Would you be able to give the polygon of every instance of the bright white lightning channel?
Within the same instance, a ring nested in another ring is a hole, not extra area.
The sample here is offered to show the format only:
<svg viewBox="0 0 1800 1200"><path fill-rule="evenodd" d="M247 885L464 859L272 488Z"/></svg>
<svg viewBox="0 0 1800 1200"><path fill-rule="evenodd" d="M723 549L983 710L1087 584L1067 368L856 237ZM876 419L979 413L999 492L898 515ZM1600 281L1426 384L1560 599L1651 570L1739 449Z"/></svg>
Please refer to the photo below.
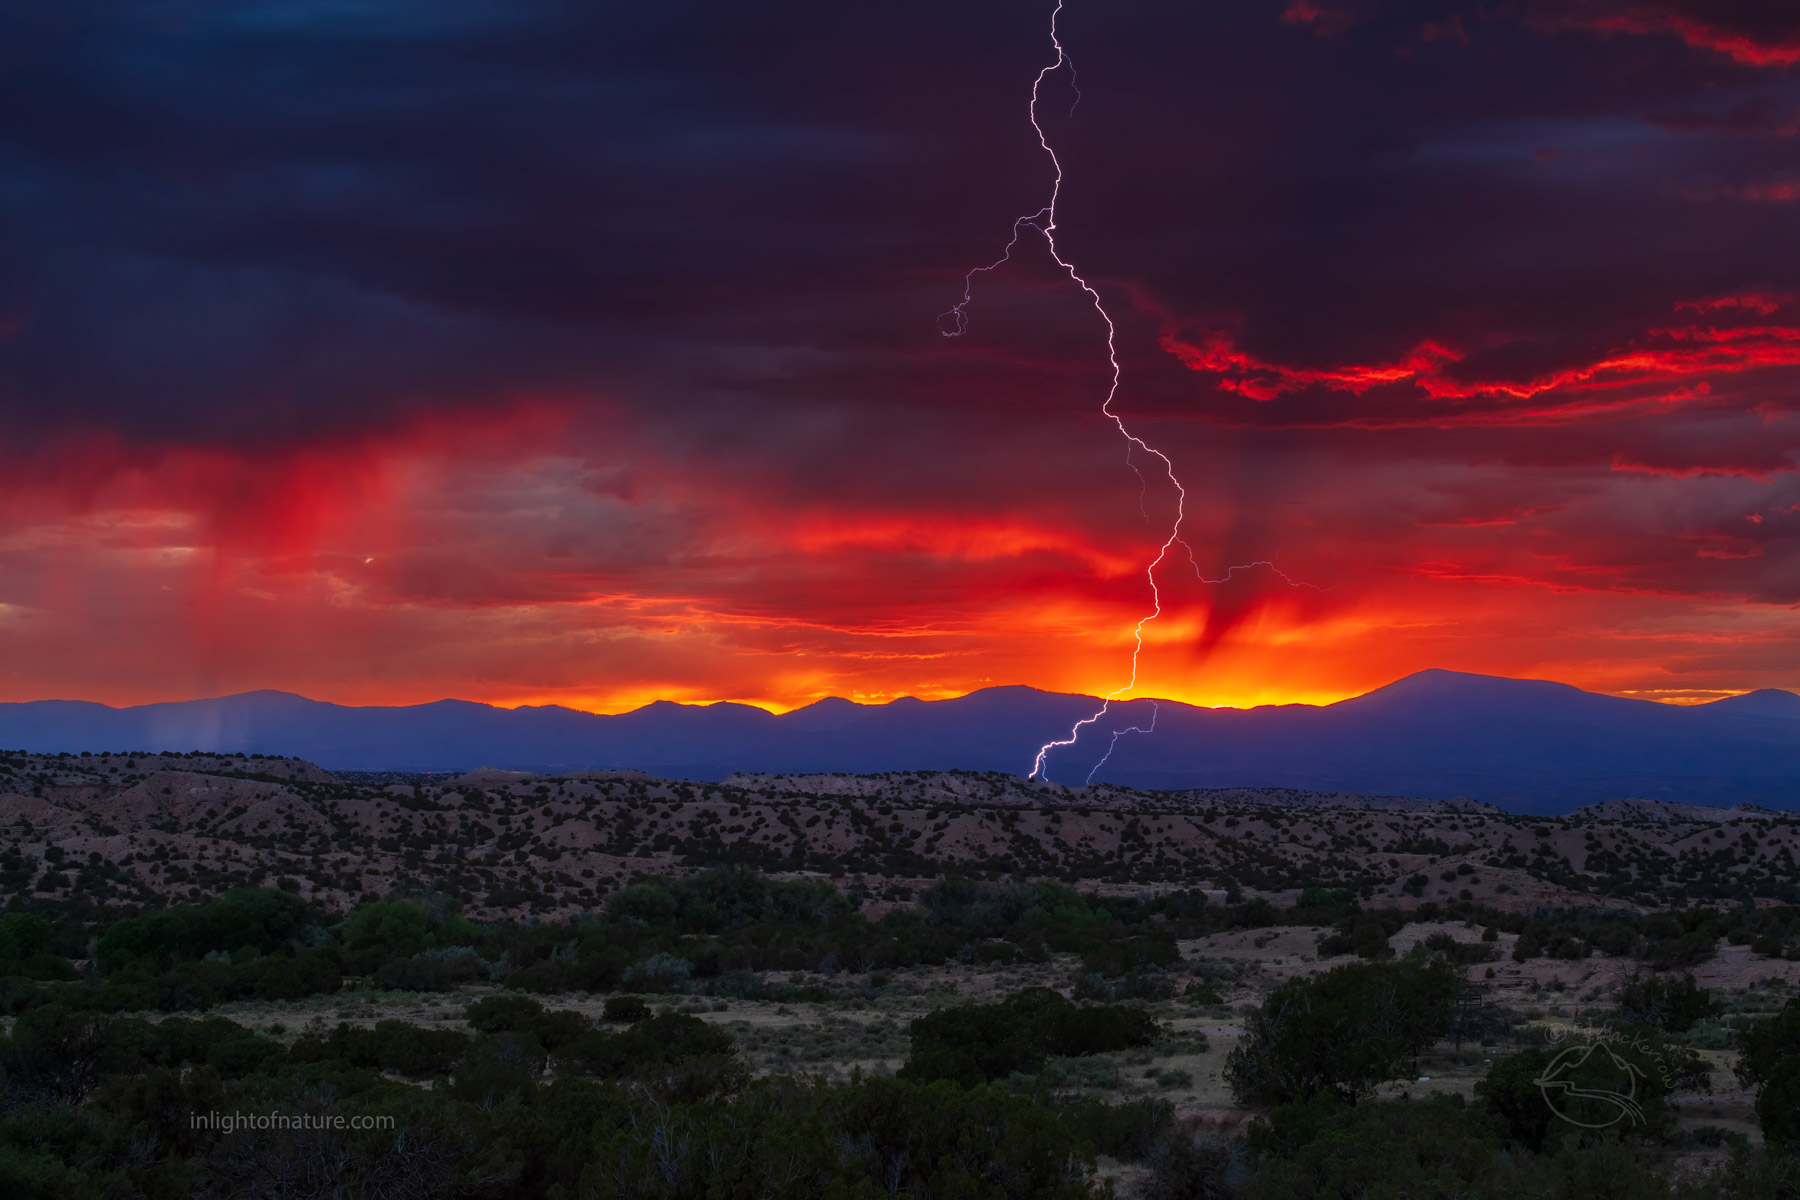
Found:
<svg viewBox="0 0 1800 1200"><path fill-rule="evenodd" d="M1181 536L1187 494L1168 456L1133 433L1113 407L1122 380L1116 342L1117 329L1098 292L1061 253L1056 240L1056 209L1064 176L1062 164L1037 118L1041 87L1049 76L1066 68L1073 88L1074 66L1059 38L1058 22L1066 0L1057 0L1050 19L1050 38L1056 60L1041 68L1034 79L1028 111L1030 124L1053 167L1054 179L1048 203L1037 211L1016 218L1003 254L991 264L967 272L963 299L939 318L940 330L946 338L962 336L968 328L967 309L972 302L974 277L994 271L1008 263L1024 228L1030 227L1040 233L1052 259L1088 297L1106 326L1106 341L1111 377L1101 412L1110 419L1126 442L1127 464L1143 479L1131 453L1137 449L1157 459L1177 495L1176 516L1156 556L1145 569L1153 600L1152 609L1136 622L1129 681L1106 695L1098 711L1076 722L1066 738L1051 740L1039 748L1029 778L1041 778L1051 751L1076 744L1082 730L1099 722L1110 710L1111 703L1137 687L1139 662L1144 646L1144 627L1163 613L1156 573L1176 544L1184 546L1198 576L1200 571L1192 549ZM1087 775L1087 782L1106 764L1120 737L1128 733L1154 733L1159 709L1154 699L1149 699L1153 716L1148 726L1133 726L1113 732L1107 751ZM1201 576L1202 583L1223 584L1239 571L1265 565L1291 585L1302 587L1279 570L1271 560L1230 567L1224 577L1214 580Z"/></svg>

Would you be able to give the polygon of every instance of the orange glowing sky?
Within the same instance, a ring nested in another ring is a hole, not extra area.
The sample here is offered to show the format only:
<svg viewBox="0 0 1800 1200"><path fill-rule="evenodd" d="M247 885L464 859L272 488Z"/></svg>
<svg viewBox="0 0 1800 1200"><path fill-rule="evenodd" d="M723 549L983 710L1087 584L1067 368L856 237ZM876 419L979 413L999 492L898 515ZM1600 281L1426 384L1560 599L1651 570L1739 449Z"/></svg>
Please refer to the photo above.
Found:
<svg viewBox="0 0 1800 1200"><path fill-rule="evenodd" d="M1142 484L1105 418L1103 330L1033 245L983 285L968 337L940 339L932 320L1045 182L1019 91L1041 55L1041 22L933 6L866 71L829 49L863 44L865 17L820 5L807 40L740 56L748 17L651 16L630 29L524 2L498 40L418 14L381 26L395 73L365 75L368 29L207 24L185 33L101 17L18 32L41 69L4 85L37 98L0 122L0 151L23 186L1 198L0 280L0 700L68 698L127 704L272 688L358 705L457 698L617 712L659 699L745 701L781 711L822 698L948 697L998 683L1100 694L1123 684L1174 492L1147 462ZM1451 0L1403 20L1376 4L1241 2L1174 16L1082 10L1066 32L1086 52L1082 109L1054 130L1069 149L1062 233L1120 318L1121 412L1175 463L1190 494L1183 552L1160 568L1165 614L1145 626L1138 693L1213 705L1332 702L1427 667L1560 680L1598 691L1681 702L1800 683L1800 20L1719 18L1680 0L1531 3L1510 15ZM293 57L294 81L275 85L243 66L271 48Z"/></svg>

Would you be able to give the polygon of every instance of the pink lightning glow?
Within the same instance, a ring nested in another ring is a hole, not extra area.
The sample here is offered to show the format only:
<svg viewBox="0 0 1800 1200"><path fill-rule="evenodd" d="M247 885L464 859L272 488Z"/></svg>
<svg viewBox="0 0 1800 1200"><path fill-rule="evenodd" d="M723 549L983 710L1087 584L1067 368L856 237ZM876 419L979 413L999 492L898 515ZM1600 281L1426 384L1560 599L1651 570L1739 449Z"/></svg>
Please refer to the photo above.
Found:
<svg viewBox="0 0 1800 1200"><path fill-rule="evenodd" d="M1143 627L1163 613L1155 572L1177 542L1183 543L1179 533L1185 516L1186 492L1168 456L1131 432L1113 406L1122 379L1116 344L1116 327L1097 290L1061 255L1055 239L1057 203L1064 175L1060 160L1039 123L1037 111L1042 84L1049 75L1066 67L1073 76L1074 67L1059 39L1058 24L1065 0L1057 0L1050 22L1050 39L1056 54L1055 61L1041 68L1034 80L1028 112L1031 125L1055 172L1050 201L1036 212L1016 218L1003 255L989 266L972 269L965 277L964 297L954 308L940 317L940 329L947 337L961 336L967 329L966 309L971 302L974 276L996 270L1009 261L1024 226L1035 228L1043 237L1050 256L1089 297L1106 326L1111 380L1101 412L1112 420L1127 444L1128 464L1132 450L1141 450L1159 460L1177 494L1177 513L1168 536L1145 571L1153 599L1152 611L1139 619L1135 627L1130 677L1127 683L1104 696L1101 709L1073 725L1068 738L1049 741L1038 750L1029 779L1041 776L1049 752L1075 743L1084 727L1095 724L1109 711L1111 702L1136 688L1139 660L1144 646ZM1152 720L1148 728L1133 727L1113 733L1113 745L1126 732L1154 732L1157 707L1152 699ZM1094 771L1104 764L1112 750L1111 746Z"/></svg>
<svg viewBox="0 0 1800 1200"><path fill-rule="evenodd" d="M1043 237L1050 256L1089 297L1106 327L1111 380L1101 412L1114 423L1126 443L1127 464L1143 479L1131 454L1138 449L1158 459L1177 494L1176 516L1169 533L1145 571L1153 602L1152 610L1136 622L1129 681L1105 696L1100 709L1073 725L1068 738L1049 741L1039 748L1029 778L1041 777L1050 751L1075 744L1083 730L1108 714L1112 702L1136 688L1145 626L1163 613L1155 572L1177 543L1184 547L1200 581L1211 586L1228 582L1237 572L1265 566L1293 588L1315 586L1295 581L1269 560L1231 566L1219 580L1203 576L1191 546L1181 536L1187 494L1168 456L1133 433L1113 407L1121 381L1121 366L1117 355L1116 327L1097 290L1061 255L1055 239L1056 208L1064 175L1060 160L1038 120L1037 111L1042 84L1051 73L1067 68L1073 88L1075 67L1059 39L1058 22L1066 0L1058 0L1050 19L1050 39L1057 58L1041 69L1034 79L1028 113L1032 127L1055 172L1049 203L1037 211L1014 219L1011 236L1000 259L967 272L963 297L951 310L939 316L940 330L946 338L962 336L968 328L966 310L972 302L974 276L994 271L1009 262L1023 227L1035 228ZM1148 726L1132 726L1113 732L1107 751L1088 773L1087 782L1107 763L1120 737L1128 733L1154 733L1159 710L1155 699L1149 699L1153 716Z"/></svg>

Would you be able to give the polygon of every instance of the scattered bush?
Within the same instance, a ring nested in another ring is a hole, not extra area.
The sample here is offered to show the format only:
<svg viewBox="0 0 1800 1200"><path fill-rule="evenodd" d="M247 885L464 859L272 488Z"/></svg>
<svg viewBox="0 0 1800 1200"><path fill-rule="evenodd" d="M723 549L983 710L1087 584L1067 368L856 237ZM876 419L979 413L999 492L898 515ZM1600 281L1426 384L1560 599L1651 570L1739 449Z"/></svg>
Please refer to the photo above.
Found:
<svg viewBox="0 0 1800 1200"><path fill-rule="evenodd" d="M1664 970L1696 966L1715 957L1719 935L1709 928L1683 934L1677 938L1654 946L1646 956L1646 961L1659 970Z"/></svg>
<svg viewBox="0 0 1800 1200"><path fill-rule="evenodd" d="M1619 1002L1619 1015L1624 1022L1648 1025L1666 1033L1685 1033L1701 1020L1719 1015L1723 1009L1709 990L1697 984L1692 975L1684 975L1679 980L1647 979L1634 975L1622 987Z"/></svg>
<svg viewBox="0 0 1800 1200"><path fill-rule="evenodd" d="M1320 938L1318 952L1321 957L1332 957L1352 953L1364 959L1386 959L1393 955L1389 939L1407 924L1407 915L1396 910L1368 910L1354 913L1340 920L1335 927L1335 932Z"/></svg>
<svg viewBox="0 0 1800 1200"><path fill-rule="evenodd" d="M633 1023L649 1019L652 1015L648 1004L638 996L614 996L606 999L603 1006L603 1020L615 1023Z"/></svg>
<svg viewBox="0 0 1800 1200"><path fill-rule="evenodd" d="M639 1021L618 1032L589 1031L563 1044L554 1055L559 1069L602 1078L653 1078L698 1059L712 1060L732 1072L741 1072L735 1061L736 1045L728 1033L698 1018L683 1014L665 1014Z"/></svg>
<svg viewBox="0 0 1800 1200"><path fill-rule="evenodd" d="M1173 939L1164 937L1133 937L1092 947L1083 954L1082 969L1085 973L1096 974L1109 979L1147 972L1169 966L1179 961L1179 952Z"/></svg>
<svg viewBox="0 0 1800 1200"><path fill-rule="evenodd" d="M1800 998L1793 998L1774 1016L1743 1029L1738 1038L1740 1056L1734 1069L1741 1084L1756 1090L1756 1109L1767 1143L1800 1153Z"/></svg>
<svg viewBox="0 0 1800 1200"><path fill-rule="evenodd" d="M1183 993L1183 997L1188 1003L1200 1006L1225 1004L1223 996L1215 985L1209 982L1202 981L1188 984Z"/></svg>
<svg viewBox="0 0 1800 1200"><path fill-rule="evenodd" d="M1450 1027L1450 1007L1464 984L1459 970L1440 960L1426 962L1347 964L1310 978L1295 978L1276 987L1262 1006L1246 1019L1244 1037L1226 1061L1226 1077L1241 1104L1269 1108L1326 1093L1352 1104L1369 1095L1378 1084L1400 1073L1401 1064L1441 1037Z"/></svg>
<svg viewBox="0 0 1800 1200"><path fill-rule="evenodd" d="M645 992L686 992L694 965L686 958L666 953L658 953L635 963L624 971L622 981L625 986Z"/></svg>
<svg viewBox="0 0 1800 1200"><path fill-rule="evenodd" d="M296 1063L340 1062L359 1067L389 1071L417 1078L447 1074L469 1048L470 1039L460 1031L429 1029L394 1020L379 1021L373 1028L359 1028L341 1022L327 1038L300 1038L289 1050L289 1057Z"/></svg>
<svg viewBox="0 0 1800 1200"><path fill-rule="evenodd" d="M1050 989L1035 988L1019 992L999 1003L965 1005L944 1009L914 1020L910 1027L912 1051L899 1077L922 1081L948 1079L967 1087L1019 1073L1029 1075L1041 1072L1047 1058L1083 1056L1147 1045L1157 1036L1154 1020L1139 1010L1115 1006L1077 1006Z"/></svg>

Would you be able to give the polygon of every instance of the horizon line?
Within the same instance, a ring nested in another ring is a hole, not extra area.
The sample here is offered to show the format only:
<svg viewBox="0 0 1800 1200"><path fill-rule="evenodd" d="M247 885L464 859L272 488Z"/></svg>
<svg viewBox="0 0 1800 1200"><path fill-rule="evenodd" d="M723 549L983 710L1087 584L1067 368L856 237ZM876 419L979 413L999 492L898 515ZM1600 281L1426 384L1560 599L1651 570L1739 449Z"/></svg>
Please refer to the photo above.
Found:
<svg viewBox="0 0 1800 1200"><path fill-rule="evenodd" d="M709 708L724 705L753 708L778 718L833 700L868 708L884 708L900 702L937 703L963 699L985 692L1016 689L1081 699L1098 699L1099 693L1061 691L1024 683L986 685L967 692L923 697L906 693L877 701L858 700L832 693L784 707L777 702L726 697L702 700L680 700L661 697L620 709L587 708L553 699L510 702L447 696L405 703L353 703L324 699L277 687L253 688L238 692L118 704L68 697L42 697L34 699L0 701L0 706L39 704L92 704L117 713L156 706L218 702L265 694L287 696L313 703L351 709L407 709L449 703L471 704L501 711L556 708L592 716L627 716L665 703L687 708ZM1358 699L1418 676L1433 673L1523 683L1549 683L1590 694L1676 707L1698 707L1764 691L1792 691L1783 688L1717 689L1668 689L1685 695L1704 694L1706 699L1673 699L1643 695L1643 688L1615 692L1598 691L1558 680L1429 667L1401 675L1360 692L1353 692L1328 700L1289 700L1250 704L1205 704L1168 696L1139 695L1126 698L1118 703L1150 701L1213 711L1251 711L1264 708L1297 707L1323 708Z"/></svg>

